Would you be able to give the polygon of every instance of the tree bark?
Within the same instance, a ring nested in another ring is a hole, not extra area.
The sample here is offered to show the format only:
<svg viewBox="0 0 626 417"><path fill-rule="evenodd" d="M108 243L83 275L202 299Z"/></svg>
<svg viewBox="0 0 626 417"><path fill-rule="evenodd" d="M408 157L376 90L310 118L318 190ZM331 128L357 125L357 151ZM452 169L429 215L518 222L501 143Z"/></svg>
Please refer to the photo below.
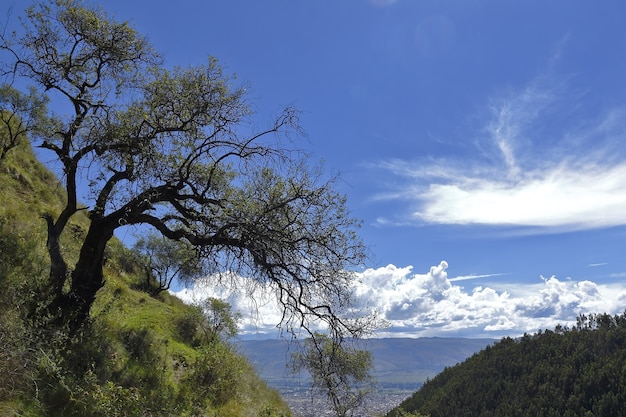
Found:
<svg viewBox="0 0 626 417"><path fill-rule="evenodd" d="M95 301L97 292L104 286L104 280L103 269L105 261L105 251L108 241L112 238L114 229L101 220L96 220L91 223L81 249L79 258L71 275L70 290L66 299L68 304L65 308L68 314L70 328L78 329L87 321L91 307Z"/></svg>
<svg viewBox="0 0 626 417"><path fill-rule="evenodd" d="M67 265L62 255L60 247L60 233L52 217L49 213L45 213L41 217L46 220L47 226L47 238L46 245L49 255L51 263L49 277L53 296L57 299L61 298L63 294L63 289L68 271Z"/></svg>
<svg viewBox="0 0 626 417"><path fill-rule="evenodd" d="M68 326L71 331L78 331L88 319L90 310L95 300L97 292L104 284L103 268L105 260L105 251L108 241L112 238L114 229L108 222L101 219L92 220L80 252L78 261L70 275L60 247L60 233L51 215L45 214L41 216L46 220L48 229L47 248L51 262L49 278L51 299L48 299L48 309L54 323L60 326ZM68 277L71 278L69 291L65 293L64 288Z"/></svg>

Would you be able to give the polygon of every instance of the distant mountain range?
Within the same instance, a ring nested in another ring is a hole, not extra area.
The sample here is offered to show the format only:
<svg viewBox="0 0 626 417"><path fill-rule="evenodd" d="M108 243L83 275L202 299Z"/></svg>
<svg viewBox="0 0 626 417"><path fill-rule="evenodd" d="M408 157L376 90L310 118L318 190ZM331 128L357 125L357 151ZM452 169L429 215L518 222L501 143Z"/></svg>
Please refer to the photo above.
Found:
<svg viewBox="0 0 626 417"><path fill-rule="evenodd" d="M432 378L446 367L456 365L487 346L495 343L496 339L442 338L387 338L366 340L359 348L370 351L374 359L374 367L373 374L382 390L410 392L414 391L422 385L426 379ZM249 359L259 374L269 385L282 391L294 389L299 386L308 387L308 375L291 375L286 367L291 354L298 347L282 339L269 339L267 340L244 340L236 342L240 350Z"/></svg>

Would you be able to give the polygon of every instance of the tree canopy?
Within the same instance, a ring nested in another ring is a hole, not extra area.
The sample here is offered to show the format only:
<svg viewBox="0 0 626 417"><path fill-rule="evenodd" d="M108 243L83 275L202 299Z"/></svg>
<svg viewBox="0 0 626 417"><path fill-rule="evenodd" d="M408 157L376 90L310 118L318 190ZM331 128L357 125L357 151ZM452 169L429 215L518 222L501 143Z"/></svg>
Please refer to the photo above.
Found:
<svg viewBox="0 0 626 417"><path fill-rule="evenodd" d="M358 335L364 323L341 315L350 307L350 284L356 267L364 262L366 251L356 232L360 223L349 214L344 196L336 191L336 178L325 176L318 165L310 166L297 141L301 136L297 110L287 107L264 129L255 131L244 88L234 87L232 78L225 76L216 59L210 57L205 65L169 69L147 40L125 22L117 22L100 9L75 0L41 1L28 8L20 31L4 32L0 38L1 66L5 91L16 91L24 83L31 85L31 105L37 97L39 110L48 99L56 111L35 112L27 129L35 145L52 153L60 167L67 200L59 213L42 213L48 228L47 249L51 261L49 313L76 328L86 321L97 293L104 283L105 247L118 228L144 225L169 240L191 246L201 260L204 273L232 272L271 286L284 310L282 325L287 329L312 328L312 321L323 321L333 336ZM81 249L77 260L70 263L59 242L71 218L84 209L88 211L89 225L81 236Z"/></svg>

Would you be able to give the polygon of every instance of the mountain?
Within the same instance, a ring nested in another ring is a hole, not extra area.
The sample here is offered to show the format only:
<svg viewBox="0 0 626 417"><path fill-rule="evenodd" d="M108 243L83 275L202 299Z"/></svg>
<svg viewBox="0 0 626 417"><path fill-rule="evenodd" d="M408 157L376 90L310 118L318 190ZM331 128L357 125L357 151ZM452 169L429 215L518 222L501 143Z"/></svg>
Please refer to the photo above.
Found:
<svg viewBox="0 0 626 417"><path fill-rule="evenodd" d="M516 339L507 338L487 347L456 366L448 368L426 383L416 392L387 414L388 417L399 417L415 413L439 417L471 416L478 417L502 416L513 417L519 416L548 417L598 416L615 417L626 416L626 313L616 316L604 314L581 315L576 326L570 329L558 326L552 331L548 330Z"/></svg>
<svg viewBox="0 0 626 417"><path fill-rule="evenodd" d="M496 340L490 339L444 338L382 338L363 341L359 348L371 351L374 361L373 373L381 389L393 391L411 391L420 386L426 379L434 377L446 367L457 364ZM291 352L298 347L283 339L269 339L267 340L243 340L237 342L238 348L250 361L264 380L274 387L285 389L291 389L301 384L306 385L306 376L291 375L286 368Z"/></svg>
<svg viewBox="0 0 626 417"><path fill-rule="evenodd" d="M371 351L374 361L374 367L372 374L376 378L377 388L367 399L365 405L356 410L355 416L381 416L395 407L428 379L434 377L446 367L454 365L464 360L476 352L496 341L492 339L439 338L383 338L360 341L357 347ZM306 373L296 374L290 373L287 366L291 353L298 349L297 345L283 339L269 339L267 340L243 340L236 343L239 352L245 355L269 386L278 390L297 417L318 417L322 415L330 415L324 398L317 396L310 397L310 379Z"/></svg>

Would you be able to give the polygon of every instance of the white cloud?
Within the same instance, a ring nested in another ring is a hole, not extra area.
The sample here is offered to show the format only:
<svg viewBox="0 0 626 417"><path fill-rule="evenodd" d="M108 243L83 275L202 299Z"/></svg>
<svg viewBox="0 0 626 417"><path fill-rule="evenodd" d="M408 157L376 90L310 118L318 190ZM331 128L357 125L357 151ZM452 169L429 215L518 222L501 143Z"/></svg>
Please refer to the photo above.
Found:
<svg viewBox="0 0 626 417"><path fill-rule="evenodd" d="M500 284L496 282L489 287L479 286L469 290L453 283L458 279L447 277L448 262L442 261L439 265L433 267L426 274L413 274L411 267L401 268L391 265L376 269L369 269L362 273L360 286L357 292L368 304L377 306L382 315L390 324L390 328L381 334L387 336L443 336L498 337L554 328L558 324L569 325L574 324L578 315L584 313L603 313L618 314L622 312L623 301L626 297L626 286L615 286L599 285L590 281L562 281L554 277L539 279L537 284Z"/></svg>
<svg viewBox="0 0 626 417"><path fill-rule="evenodd" d="M572 325L579 314L598 313L621 314L626 300L626 285L602 285L586 280L577 281L538 277L536 284L513 284L491 280L490 286L478 286L467 289L454 283L470 279L465 276L448 278L448 262L442 261L425 273L413 273L413 266L399 267L391 264L381 268L369 269L359 273L354 290L358 303L365 310L375 309L390 326L377 334L382 337L462 336L467 337L490 337L515 336L543 329L553 329L557 324ZM234 310L240 312L244 318L239 328L242 335L258 334L273 335L282 315L271 291L261 285L251 286L250 281L242 277L233 277L224 285L215 285L217 279L211 277L197 283L193 288L181 290L175 294L187 302L196 302L208 296L224 299L232 305ZM506 274L486 274L479 277L492 278Z"/></svg>
<svg viewBox="0 0 626 417"><path fill-rule="evenodd" d="M464 281L468 280L472 280L485 278L496 277L500 276L507 275L506 273L499 273L495 274L480 274L482 275L475 274L463 276L457 276L448 280L451 282Z"/></svg>
<svg viewBox="0 0 626 417"><path fill-rule="evenodd" d="M500 182L491 179L467 178L453 184L431 184L428 189L417 195L422 202L422 208L414 214L428 223L512 225L551 227L591 228L626 224L626 213L623 209L626 204L626 163L612 167L586 166L575 169L568 167L554 167L515 183Z"/></svg>
<svg viewBox="0 0 626 417"><path fill-rule="evenodd" d="M196 304L209 297L217 298L229 303L234 311L241 314L242 319L239 325L239 331L241 335L262 334L276 332L276 327L280 322L282 315L273 293L269 287L258 284L249 279L239 276L226 274L221 276L215 275L196 281L192 287L183 289L172 293L188 304Z"/></svg>
<svg viewBox="0 0 626 417"><path fill-rule="evenodd" d="M376 197L383 200L408 200L412 208L408 217L418 223L469 225L520 226L532 227L548 232L554 230L575 230L626 225L626 192L626 159L623 146L619 145L626 131L626 108L614 108L602 111L586 109L585 119L570 109L578 106L564 91L542 87L542 82L536 81L526 88L506 94L490 102L485 121L476 138L474 152L467 152L462 159L454 159L444 156L415 161L395 160L384 161L376 166L390 171L402 180L402 184ZM405 220L381 219L380 225L400 223Z"/></svg>

